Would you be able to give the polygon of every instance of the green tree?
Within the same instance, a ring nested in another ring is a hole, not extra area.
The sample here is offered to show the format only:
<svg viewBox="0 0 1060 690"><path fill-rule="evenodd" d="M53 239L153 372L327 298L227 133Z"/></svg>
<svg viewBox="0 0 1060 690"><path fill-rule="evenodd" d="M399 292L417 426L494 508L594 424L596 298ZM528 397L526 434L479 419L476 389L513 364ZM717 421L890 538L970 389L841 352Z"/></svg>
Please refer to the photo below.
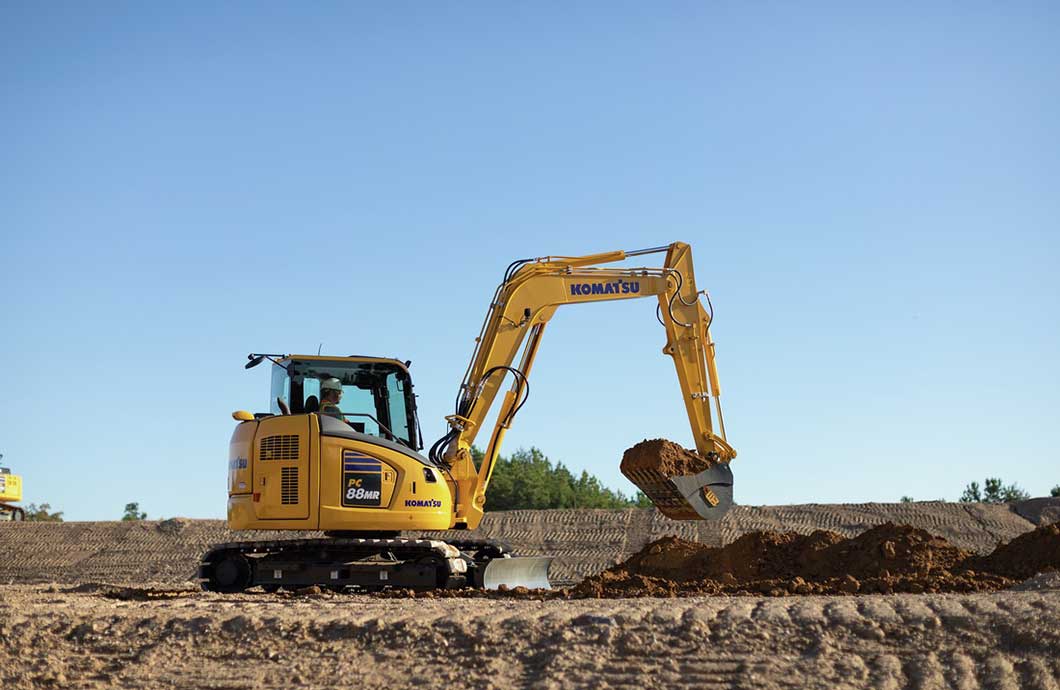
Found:
<svg viewBox="0 0 1060 690"><path fill-rule="evenodd" d="M140 507L138 502L134 502L126 504L122 518L122 521L135 521L147 519L147 512L140 512Z"/></svg>
<svg viewBox="0 0 1060 690"><path fill-rule="evenodd" d="M1006 503L1026 500L1031 496L1015 484L1005 485L1000 478L986 478L981 492L978 482L972 482L967 485L959 500L963 502Z"/></svg>
<svg viewBox="0 0 1060 690"><path fill-rule="evenodd" d="M903 496L899 499L901 503L910 503L914 502L914 499L910 496Z"/></svg>
<svg viewBox="0 0 1060 690"><path fill-rule="evenodd" d="M1060 497L1060 485L1057 485L1052 488L1050 492L1050 496L1055 497Z"/></svg>
<svg viewBox="0 0 1060 690"><path fill-rule="evenodd" d="M53 522L63 522L63 511L51 512L51 506L47 503L43 503L39 505L31 503L26 505L24 509L26 521Z"/></svg>
<svg viewBox="0 0 1060 690"><path fill-rule="evenodd" d="M653 502L649 499L647 495L638 490L634 494L632 501L635 507L642 508L647 508L654 507Z"/></svg>
<svg viewBox="0 0 1060 690"><path fill-rule="evenodd" d="M576 477L562 462L553 463L538 447L516 450L509 457L500 456L496 461L487 492L485 509L489 511L525 509L651 507L651 502L639 492L631 498L618 491L607 488L595 477L584 471ZM472 454L477 464L483 460L483 452L473 447Z"/></svg>

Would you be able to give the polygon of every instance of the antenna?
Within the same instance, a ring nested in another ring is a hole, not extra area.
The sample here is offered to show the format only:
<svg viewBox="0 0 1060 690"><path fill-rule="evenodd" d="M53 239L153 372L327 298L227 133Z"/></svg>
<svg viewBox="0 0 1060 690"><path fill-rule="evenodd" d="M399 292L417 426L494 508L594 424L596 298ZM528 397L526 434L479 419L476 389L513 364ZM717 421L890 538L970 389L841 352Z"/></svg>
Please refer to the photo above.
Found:
<svg viewBox="0 0 1060 690"><path fill-rule="evenodd" d="M320 356L322 348L322 343L320 343L320 345L318 347L318 356Z"/></svg>

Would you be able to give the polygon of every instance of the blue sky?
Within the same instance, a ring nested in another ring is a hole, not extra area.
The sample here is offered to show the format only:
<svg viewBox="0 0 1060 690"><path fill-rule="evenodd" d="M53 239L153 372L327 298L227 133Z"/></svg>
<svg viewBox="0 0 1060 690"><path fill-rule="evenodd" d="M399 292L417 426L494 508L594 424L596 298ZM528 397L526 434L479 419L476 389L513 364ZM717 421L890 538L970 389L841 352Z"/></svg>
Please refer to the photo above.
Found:
<svg viewBox="0 0 1060 690"><path fill-rule="evenodd" d="M72 519L111 519L134 499L152 516L223 517L230 411L267 408L267 369L242 370L248 351L363 353L412 359L427 443L439 436L493 290L511 259L689 242L717 312L714 330L739 502L749 504L955 498L970 480L997 475L1041 496L1060 481L1056 436L1060 399L1060 238L1060 11L1054 3L883 3L872 9L843 3L615 3L461 4L129 3L0 5L0 349L8 383L0 400L0 454L25 480L26 501L51 503ZM652 302L642 301L562 309L549 327L532 378L532 396L507 438L507 450L531 445L624 491L633 490L617 470L622 450L647 436L692 441Z"/></svg>

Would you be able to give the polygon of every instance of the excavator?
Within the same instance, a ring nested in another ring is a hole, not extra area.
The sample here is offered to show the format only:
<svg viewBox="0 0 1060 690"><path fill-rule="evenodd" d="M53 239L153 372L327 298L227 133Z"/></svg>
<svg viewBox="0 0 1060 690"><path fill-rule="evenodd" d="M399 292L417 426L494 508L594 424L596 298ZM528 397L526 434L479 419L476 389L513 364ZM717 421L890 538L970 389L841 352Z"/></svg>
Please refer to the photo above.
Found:
<svg viewBox="0 0 1060 690"><path fill-rule="evenodd" d="M0 466L0 521L25 521L25 511L21 508L11 504L22 500L22 481L20 476L12 474L9 468Z"/></svg>
<svg viewBox="0 0 1060 690"><path fill-rule="evenodd" d="M323 538L260 539L216 545L203 556L197 574L204 590L233 593L257 586L269 591L316 586L340 590L530 587L548 588L549 557L515 557L508 545L485 540L402 537L403 532L474 530L483 518L487 489L505 434L529 396L529 376L546 326L559 306L656 297L656 317L667 333L663 353L672 357L702 470L690 475L668 476L664 467L623 471L666 515L683 519L717 520L732 506L732 475L729 465L737 453L726 441L710 326L713 312L708 295L697 290L690 246L679 241L665 246L576 257L548 256L511 262L494 294L447 423L449 430L424 453L409 361L377 357L251 353L245 368L272 362L269 412L236 411L228 463L228 526L236 531L289 530L324 532ZM602 265L653 254L665 255L661 266L629 268ZM484 431L485 451L478 460L471 447ZM491 428L485 422L497 404Z"/></svg>

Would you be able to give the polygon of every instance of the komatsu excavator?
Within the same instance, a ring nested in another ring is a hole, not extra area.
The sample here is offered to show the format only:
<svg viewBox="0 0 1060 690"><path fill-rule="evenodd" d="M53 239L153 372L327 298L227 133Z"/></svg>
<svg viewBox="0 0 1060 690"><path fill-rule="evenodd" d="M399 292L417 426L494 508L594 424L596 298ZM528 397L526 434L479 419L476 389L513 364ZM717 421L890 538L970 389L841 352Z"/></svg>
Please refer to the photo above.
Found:
<svg viewBox="0 0 1060 690"><path fill-rule="evenodd" d="M505 433L528 398L528 377L547 324L559 306L653 297L658 300L657 317L667 332L663 353L672 357L698 455L710 467L691 476L671 477L661 471L626 474L668 515L709 520L720 518L732 504L732 475L728 464L737 454L726 441L710 329L711 315L697 290L689 245L677 242L666 246L577 257L550 256L512 262L494 295L458 393L454 413L446 418L449 430L424 454L408 361L364 356L337 357L252 353L245 368L272 361L271 411L263 413L238 412L229 450L228 523L232 530L323 530L324 538L245 541L218 545L205 554L198 570L204 589L231 593L259 585L267 591L313 585L374 591L385 588L548 587L549 558L513 557L506 545L474 539L401 538L403 531L474 530L482 520L488 485ZM599 265L651 254L665 254L662 267L616 268ZM484 456L477 463L470 450L482 431L486 431ZM500 394L496 420L489 430L483 425ZM500 396L505 379L511 383Z"/></svg>
<svg viewBox="0 0 1060 690"><path fill-rule="evenodd" d="M0 467L0 521L24 521L26 512L21 508L11 504L22 500L22 482L20 476L12 474L7 467Z"/></svg>

